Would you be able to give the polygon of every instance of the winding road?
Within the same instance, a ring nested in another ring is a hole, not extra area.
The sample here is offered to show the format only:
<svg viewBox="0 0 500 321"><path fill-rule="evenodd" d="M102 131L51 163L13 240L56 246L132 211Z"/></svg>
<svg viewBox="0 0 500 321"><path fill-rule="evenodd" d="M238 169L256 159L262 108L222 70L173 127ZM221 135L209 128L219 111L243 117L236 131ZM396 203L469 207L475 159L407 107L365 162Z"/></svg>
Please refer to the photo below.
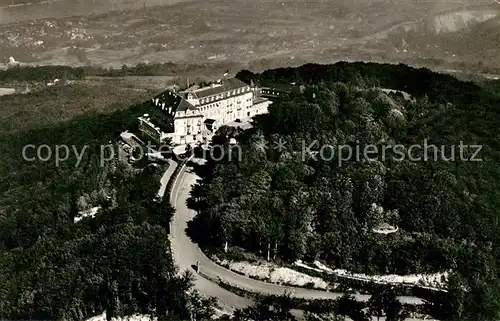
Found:
<svg viewBox="0 0 500 321"><path fill-rule="evenodd" d="M231 312L236 308L243 308L253 304L251 300L237 295L224 289L214 282L199 275L193 268L199 261L200 271L211 279L219 279L238 288L269 295L281 295L288 292L292 297L311 299L337 299L342 293L331 292L284 286L258 281L233 272L218 265L207 257L200 249L186 234L187 223L195 217L195 212L187 207L187 200L190 196L190 190L199 177L187 167L180 171L173 185L170 197L176 211L170 225L170 240L174 259L180 271L188 270L192 272L195 277L195 287L204 295L216 297L224 311ZM403 296L398 298L402 303L419 304L423 302L417 297ZM369 295L356 294L356 298L361 301L369 300Z"/></svg>

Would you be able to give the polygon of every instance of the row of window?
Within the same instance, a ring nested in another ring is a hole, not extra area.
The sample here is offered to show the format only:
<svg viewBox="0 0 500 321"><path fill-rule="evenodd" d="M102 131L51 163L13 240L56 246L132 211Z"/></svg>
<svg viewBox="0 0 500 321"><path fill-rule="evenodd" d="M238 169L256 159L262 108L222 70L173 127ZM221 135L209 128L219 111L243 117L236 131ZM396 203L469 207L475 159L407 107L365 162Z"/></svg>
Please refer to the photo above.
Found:
<svg viewBox="0 0 500 321"><path fill-rule="evenodd" d="M216 108L214 107L219 107L220 105L220 103L218 102L213 104L212 104L201 107L200 110L205 111L209 109Z"/></svg>
<svg viewBox="0 0 500 321"><path fill-rule="evenodd" d="M180 136L180 139L181 141L186 139L186 136ZM194 137L191 139L196 140L197 140L197 135L193 135L192 137Z"/></svg>
<svg viewBox="0 0 500 321"><path fill-rule="evenodd" d="M218 102L216 103L200 107L201 112L202 111L206 111L211 109L214 108L220 107L220 102ZM242 102L243 101L240 100L236 101L236 104L241 104ZM251 100L253 99L249 98L244 101L248 102L253 101ZM230 103L226 106L228 107L232 107L233 105L233 103Z"/></svg>
<svg viewBox="0 0 500 321"><path fill-rule="evenodd" d="M250 88L248 87L244 87L246 88L242 88L234 90L219 94L215 96L212 96L205 98L200 99L200 104L204 104L207 103L212 102L215 100L231 97L230 96L236 95L250 91Z"/></svg>
<svg viewBox="0 0 500 321"><path fill-rule="evenodd" d="M268 90L262 90L262 93L265 94L275 95L279 96L280 94L280 92L276 92Z"/></svg>
<svg viewBox="0 0 500 321"><path fill-rule="evenodd" d="M146 131L152 132L159 133L157 129L149 124L143 121L140 121L139 125L141 130Z"/></svg>
<svg viewBox="0 0 500 321"><path fill-rule="evenodd" d="M146 126L142 125L141 127L140 125L140 130L144 133L145 133L151 137L155 139L159 139L160 138L160 134L154 129L153 129L148 126Z"/></svg>

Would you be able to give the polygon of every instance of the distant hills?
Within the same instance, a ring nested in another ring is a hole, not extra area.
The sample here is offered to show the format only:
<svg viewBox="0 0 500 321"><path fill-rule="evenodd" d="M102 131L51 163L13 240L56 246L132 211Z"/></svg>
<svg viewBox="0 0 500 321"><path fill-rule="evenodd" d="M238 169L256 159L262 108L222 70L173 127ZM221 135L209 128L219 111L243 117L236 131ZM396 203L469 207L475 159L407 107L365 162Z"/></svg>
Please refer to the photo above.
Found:
<svg viewBox="0 0 500 321"><path fill-rule="evenodd" d="M236 65L242 68L262 69L313 62L327 63L340 60L386 61L453 69L464 69L494 73L500 68L499 54L500 30L500 6L491 0L482 1L424 2L410 0L334 1L321 0L312 2L302 1L236 0L227 5L227 1L215 0L206 1L196 0L150 8L146 7L135 10L113 11L102 15L51 19L50 23L39 20L34 23L20 23L12 25L0 25L0 52L10 55L23 62L35 62L41 64L81 65L82 61L68 54L68 47L75 47L86 53L85 63L113 67L142 62L173 62L179 64L198 63ZM63 0L53 4L50 13L62 11L61 6L71 7L73 3L84 3L89 12L93 5L87 0ZM99 10L127 9L127 0L115 1L99 1ZM15 9L29 17L27 10L35 10L35 6L26 6L26 9ZM145 5L153 5L152 1L144 0Z"/></svg>

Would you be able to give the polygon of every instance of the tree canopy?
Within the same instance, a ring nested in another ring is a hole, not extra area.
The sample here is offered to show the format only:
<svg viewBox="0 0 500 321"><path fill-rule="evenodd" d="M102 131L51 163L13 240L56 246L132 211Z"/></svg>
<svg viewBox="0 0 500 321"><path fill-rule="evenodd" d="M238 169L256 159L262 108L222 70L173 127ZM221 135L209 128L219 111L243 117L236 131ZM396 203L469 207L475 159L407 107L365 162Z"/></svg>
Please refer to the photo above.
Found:
<svg viewBox="0 0 500 321"><path fill-rule="evenodd" d="M459 301L467 305L477 295L484 303L487 296L495 297L495 287L498 282L498 252L495 245L499 243L497 218L500 198L497 183L499 175L499 151L495 132L499 120L500 95L493 87L459 81L451 76L437 74L425 69L416 70L405 66L356 63L339 65L307 65L297 68L271 70L255 75L247 71L238 76L263 84L299 82L307 86L303 92L294 91L273 103L268 114L255 119L254 129L236 136L242 157L227 157L220 161L210 160L196 194L198 215L193 225L203 227L204 233L198 233L200 244L218 247L228 244L261 254L266 259L322 261L335 268L343 268L353 272L410 274L450 271L470 287ZM466 307L477 316L498 311L493 299L486 306ZM399 228L397 233L385 234L373 233L374 228L387 225ZM407 99L401 94L381 91L380 87L404 91L415 99Z"/></svg>

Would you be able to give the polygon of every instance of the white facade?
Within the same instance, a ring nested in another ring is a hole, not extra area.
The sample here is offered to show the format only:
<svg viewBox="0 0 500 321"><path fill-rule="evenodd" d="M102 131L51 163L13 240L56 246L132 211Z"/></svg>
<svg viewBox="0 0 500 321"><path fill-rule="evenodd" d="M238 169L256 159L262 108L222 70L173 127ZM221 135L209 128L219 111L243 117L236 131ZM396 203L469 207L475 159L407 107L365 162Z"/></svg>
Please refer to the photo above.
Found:
<svg viewBox="0 0 500 321"><path fill-rule="evenodd" d="M152 100L155 106L159 106L173 116L173 130L169 133L163 133L148 120L147 125L145 119L140 119L141 125L141 130L157 141L169 137L174 145L180 145L207 142L219 126L240 119L266 113L271 102L264 98L259 97L255 89L237 79L228 79L207 87L191 90L181 94L171 92L158 96L166 99L167 103L161 101L157 98ZM173 102L169 105L168 101Z"/></svg>
<svg viewBox="0 0 500 321"><path fill-rule="evenodd" d="M221 85L215 85L186 93L186 100L196 109L175 112L174 127L175 131L172 136L172 140L174 144L185 144L190 143L203 142L210 139L214 131L220 126L238 119L254 116L258 114L263 114L268 112L269 100L259 98L258 103L254 104L256 102L254 91L247 85L227 91L219 91L216 89L223 89ZM206 120L214 120L214 128L207 128ZM204 95L204 91L210 91L214 93L210 95Z"/></svg>

